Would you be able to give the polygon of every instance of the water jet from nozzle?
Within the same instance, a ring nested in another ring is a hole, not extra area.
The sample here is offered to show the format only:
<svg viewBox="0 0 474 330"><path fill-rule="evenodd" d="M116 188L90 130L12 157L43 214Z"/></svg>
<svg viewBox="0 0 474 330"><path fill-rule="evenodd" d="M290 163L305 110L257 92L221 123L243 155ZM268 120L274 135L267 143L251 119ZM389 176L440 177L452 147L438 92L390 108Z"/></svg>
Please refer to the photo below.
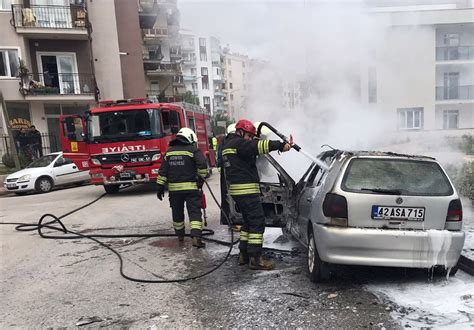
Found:
<svg viewBox="0 0 474 330"><path fill-rule="evenodd" d="M325 170L327 170L329 169L328 165L319 159L315 157L301 149L298 151L301 153L309 159L314 163L318 164L317 165Z"/></svg>

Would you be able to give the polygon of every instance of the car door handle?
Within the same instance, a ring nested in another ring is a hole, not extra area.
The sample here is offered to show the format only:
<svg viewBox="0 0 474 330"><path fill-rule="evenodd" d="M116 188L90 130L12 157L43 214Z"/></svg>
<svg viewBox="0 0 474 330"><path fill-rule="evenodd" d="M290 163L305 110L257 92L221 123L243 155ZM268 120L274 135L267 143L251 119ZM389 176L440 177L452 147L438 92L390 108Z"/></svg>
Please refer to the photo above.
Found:
<svg viewBox="0 0 474 330"><path fill-rule="evenodd" d="M76 169L77 169L77 166L74 166L71 168Z"/></svg>
<svg viewBox="0 0 474 330"><path fill-rule="evenodd" d="M311 202L312 200L313 199L309 197L307 198L306 199L307 202Z"/></svg>

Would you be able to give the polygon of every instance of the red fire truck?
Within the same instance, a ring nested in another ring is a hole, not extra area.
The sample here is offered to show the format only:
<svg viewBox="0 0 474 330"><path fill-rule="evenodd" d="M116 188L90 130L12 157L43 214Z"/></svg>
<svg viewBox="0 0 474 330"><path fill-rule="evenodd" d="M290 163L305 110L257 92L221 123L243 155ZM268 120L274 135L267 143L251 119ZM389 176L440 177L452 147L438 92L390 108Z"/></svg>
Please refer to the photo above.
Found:
<svg viewBox="0 0 474 330"><path fill-rule="evenodd" d="M198 139L198 146L208 160L209 169L216 165L216 154L209 144L209 139L212 135L211 131L209 114L203 109L198 106L186 103L152 103L146 99L129 99L131 100L104 101L84 115L69 115L61 117L61 143L64 156L73 160L81 170L89 170L92 184L103 185L106 192L111 194L119 191L120 185L142 183L155 182L161 164L162 158L168 147L169 142L173 139L181 127L189 127L196 132Z"/></svg>

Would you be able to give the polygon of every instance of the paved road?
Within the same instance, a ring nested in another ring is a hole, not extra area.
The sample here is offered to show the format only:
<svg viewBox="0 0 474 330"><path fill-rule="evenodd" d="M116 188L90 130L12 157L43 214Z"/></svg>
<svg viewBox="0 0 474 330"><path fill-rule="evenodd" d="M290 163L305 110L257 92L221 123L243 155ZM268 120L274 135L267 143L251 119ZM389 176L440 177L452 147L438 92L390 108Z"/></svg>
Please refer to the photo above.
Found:
<svg viewBox="0 0 474 330"><path fill-rule="evenodd" d="M328 284L314 285L305 277L305 256L302 246L300 254L284 253L268 253L278 261L278 269L270 272L253 272L238 266L235 253L219 270L201 279L180 284L144 284L127 281L120 276L117 257L90 240L43 240L34 232L16 232L11 225L0 228L0 286L3 302L0 312L0 328L73 327L82 317L99 317L97 325L141 328L189 326L204 327L277 326L290 326L350 328L395 328L404 326L403 322L396 324L389 314L400 307L388 301L382 301L363 287L369 279L380 281L411 276L402 270L344 268L335 280ZM96 203L64 219L67 227L83 233L149 233L170 232L172 228L168 203L158 201L150 188L138 187L122 192L118 195L105 197ZM188 239L180 246L175 238L125 239L101 239L116 249L123 255L126 274L146 279L179 278L200 273L219 262L226 255L227 247L209 243L206 250L193 250ZM0 222L36 222L42 213L63 214L102 195L102 187L85 186L58 190L43 195L37 194L22 196L7 195L0 198L1 207ZM229 240L229 231L217 223L218 210L208 197L209 228L216 228L216 237ZM218 192L218 179L215 175L210 181L214 190Z"/></svg>

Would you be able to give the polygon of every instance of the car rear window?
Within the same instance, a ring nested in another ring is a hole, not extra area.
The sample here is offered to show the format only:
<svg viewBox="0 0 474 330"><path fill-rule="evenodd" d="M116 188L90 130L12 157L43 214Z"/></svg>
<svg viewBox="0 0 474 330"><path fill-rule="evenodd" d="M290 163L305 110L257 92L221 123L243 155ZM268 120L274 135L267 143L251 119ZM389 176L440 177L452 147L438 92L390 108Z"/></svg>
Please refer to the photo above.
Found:
<svg viewBox="0 0 474 330"><path fill-rule="evenodd" d="M384 191L399 191L404 195L439 196L447 196L453 194L453 189L447 177L439 165L435 162L427 161L396 159L381 159L358 158L352 159L345 173L342 184L342 189L346 191L366 193L384 193Z"/></svg>

